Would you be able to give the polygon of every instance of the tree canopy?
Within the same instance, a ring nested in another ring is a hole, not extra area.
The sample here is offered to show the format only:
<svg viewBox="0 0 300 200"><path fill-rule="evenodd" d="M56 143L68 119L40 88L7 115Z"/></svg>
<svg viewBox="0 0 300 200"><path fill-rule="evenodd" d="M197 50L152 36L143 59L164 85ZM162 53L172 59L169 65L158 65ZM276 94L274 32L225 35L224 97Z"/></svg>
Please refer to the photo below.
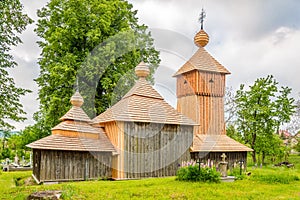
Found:
<svg viewBox="0 0 300 200"><path fill-rule="evenodd" d="M15 67L17 64L14 59L10 52L12 47L17 45L22 42L18 34L21 34L25 29L28 24L32 23L32 21L27 15L23 13L23 7L19 0L2 0L0 3L0 130L12 129L14 128L8 120L17 121L21 121L25 120L23 107L20 103L20 97L25 94L29 92L29 90L23 89L15 86L14 80L9 75L7 69Z"/></svg>
<svg viewBox="0 0 300 200"><path fill-rule="evenodd" d="M39 18L36 30L37 35L43 39L38 42L42 50L41 56L39 60L40 70L40 74L36 81L41 89L39 91L40 111L34 115L37 123L33 129L43 131L40 137L50 133L50 129L59 122L58 120L70 107L69 101L77 82L78 82L80 92L85 100L84 109L91 118L102 112L120 98L134 84L134 77L127 75L139 62L143 61L150 64L150 69L152 74L157 67L160 61L158 52L154 49L153 40L145 25L139 25L136 15L137 11L132 11L132 5L126 1L118 0L51 0L46 6L38 11Z"/></svg>
<svg viewBox="0 0 300 200"><path fill-rule="evenodd" d="M295 109L294 103L294 99L290 97L291 89L287 87L278 88L278 83L273 76L268 76L265 78L260 78L255 81L254 85L250 86L246 91L244 85L241 85L236 95L237 115L237 128L242 134L245 144L249 144L254 151L252 155L253 161L256 164L256 154L258 153L262 154L263 160L265 155L272 154L272 155L276 154L275 149L280 147L280 142L278 142L278 138L273 134L278 131L281 124L288 122Z"/></svg>

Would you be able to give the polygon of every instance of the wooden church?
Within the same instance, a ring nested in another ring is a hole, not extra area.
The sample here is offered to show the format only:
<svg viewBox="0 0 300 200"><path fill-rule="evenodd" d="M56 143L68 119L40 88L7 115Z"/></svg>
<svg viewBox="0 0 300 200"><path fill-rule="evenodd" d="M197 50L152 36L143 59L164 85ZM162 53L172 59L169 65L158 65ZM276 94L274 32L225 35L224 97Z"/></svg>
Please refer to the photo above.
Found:
<svg viewBox="0 0 300 200"><path fill-rule="evenodd" d="M84 102L78 91L71 97L72 108L61 118L62 122L52 129L52 135L41 139L32 143L27 146L33 149L33 175L37 182L66 181L69 180L84 180L97 179L106 177L116 179L134 179L148 177L153 177L174 176L182 162L190 160L190 150L193 140L193 130L195 122L180 113L166 102L162 97L145 79L149 73L149 69L143 61L135 69L136 74L139 78L133 88L116 104L92 120L84 112L80 107Z"/></svg>
<svg viewBox="0 0 300 200"><path fill-rule="evenodd" d="M224 117L225 78L230 72L210 55L204 48L210 39L203 29L203 23L201 29L194 38L195 43L199 48L195 54L173 75L177 80L177 110L168 104L163 98L146 80L150 70L143 61L134 69L139 79L133 87L120 101L92 120L86 114L81 108L84 101L77 90L71 99L72 108L61 118L62 122L52 129L52 134L26 146L33 148L33 176L37 182L42 182L80 180L86 180L103 178L124 179L134 179L150 177L174 176L183 161L188 161L194 158L205 163L210 162L218 163L221 159L221 154L225 152L230 165L241 160L246 161L247 152L253 150L226 136Z"/></svg>

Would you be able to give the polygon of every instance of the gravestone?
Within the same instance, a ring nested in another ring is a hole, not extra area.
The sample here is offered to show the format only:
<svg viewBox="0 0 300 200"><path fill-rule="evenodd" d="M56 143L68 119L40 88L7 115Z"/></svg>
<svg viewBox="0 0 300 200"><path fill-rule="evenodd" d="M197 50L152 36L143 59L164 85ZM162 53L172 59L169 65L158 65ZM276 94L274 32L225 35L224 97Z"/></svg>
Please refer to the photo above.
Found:
<svg viewBox="0 0 300 200"><path fill-rule="evenodd" d="M221 156L222 158L222 160L219 164L219 170L221 174L221 177L227 177L227 168L228 162L226 162L226 157L227 157L224 152Z"/></svg>

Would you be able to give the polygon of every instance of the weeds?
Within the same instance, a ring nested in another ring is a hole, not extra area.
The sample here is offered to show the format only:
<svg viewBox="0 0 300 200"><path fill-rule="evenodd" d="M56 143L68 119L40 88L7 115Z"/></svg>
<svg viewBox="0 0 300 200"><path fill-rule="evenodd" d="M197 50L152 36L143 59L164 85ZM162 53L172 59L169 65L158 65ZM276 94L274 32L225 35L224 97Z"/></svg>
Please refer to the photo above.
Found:
<svg viewBox="0 0 300 200"><path fill-rule="evenodd" d="M61 197L62 199L69 200L73 199L73 196L76 194L74 186L69 185L65 185L64 184L62 193Z"/></svg>

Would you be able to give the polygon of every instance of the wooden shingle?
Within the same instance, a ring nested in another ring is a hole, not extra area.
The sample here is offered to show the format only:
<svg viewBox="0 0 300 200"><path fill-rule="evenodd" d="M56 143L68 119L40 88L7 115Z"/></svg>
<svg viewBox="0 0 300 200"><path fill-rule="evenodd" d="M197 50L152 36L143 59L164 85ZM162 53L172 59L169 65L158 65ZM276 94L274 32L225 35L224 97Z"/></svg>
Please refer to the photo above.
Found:
<svg viewBox="0 0 300 200"><path fill-rule="evenodd" d="M113 106L100 115L93 119L93 124L96 124L114 121L140 122L144 122L166 124L191 125L197 125L194 121L185 116L180 113L167 103L159 93L146 81L144 77L140 77L140 78L130 91L118 102Z"/></svg>
<svg viewBox="0 0 300 200"><path fill-rule="evenodd" d="M226 135L210 135L198 134L194 137L192 149L191 147L192 152L241 152L245 151L249 152L254 150L232 139Z"/></svg>
<svg viewBox="0 0 300 200"><path fill-rule="evenodd" d="M57 134L48 136L27 145L26 146L31 148L34 149L57 150L79 151L105 152L111 152L115 153L116 151L111 143L104 133L101 131L97 134L99 134L99 139L96 140L83 137L69 137Z"/></svg>
<svg viewBox="0 0 300 200"><path fill-rule="evenodd" d="M230 72L214 58L202 47L199 47L199 48L195 54L172 76L177 76L181 74L195 70L210 72L228 74L230 74Z"/></svg>
<svg viewBox="0 0 300 200"><path fill-rule="evenodd" d="M70 101L73 107L59 120L63 121L53 128L52 129L52 135L49 136L29 144L27 146L34 149L61 150L78 151L107 151L116 152L116 151L112 144L105 134L103 129L94 127L90 124L92 121L82 109L81 106L84 102L82 97L77 90L73 96L72 96Z"/></svg>

